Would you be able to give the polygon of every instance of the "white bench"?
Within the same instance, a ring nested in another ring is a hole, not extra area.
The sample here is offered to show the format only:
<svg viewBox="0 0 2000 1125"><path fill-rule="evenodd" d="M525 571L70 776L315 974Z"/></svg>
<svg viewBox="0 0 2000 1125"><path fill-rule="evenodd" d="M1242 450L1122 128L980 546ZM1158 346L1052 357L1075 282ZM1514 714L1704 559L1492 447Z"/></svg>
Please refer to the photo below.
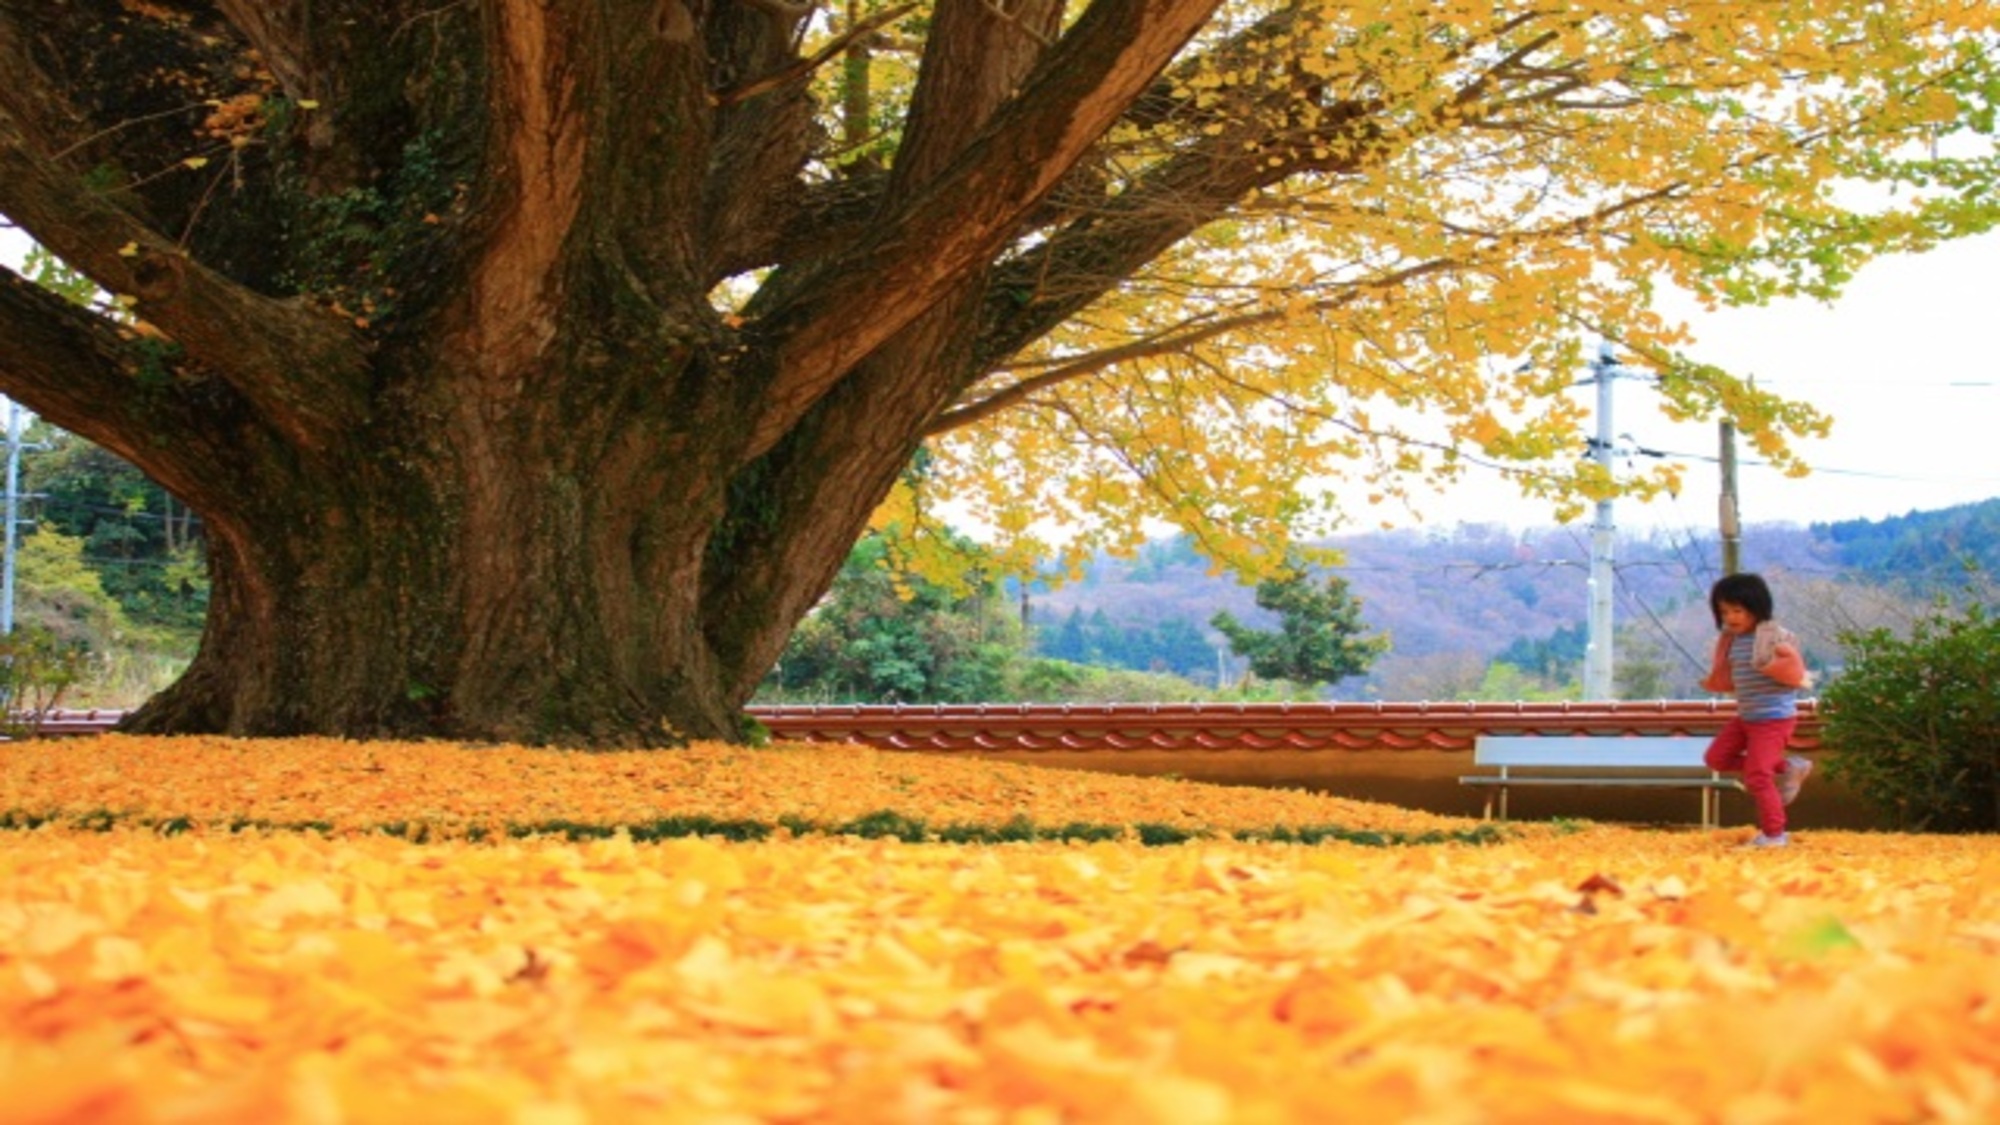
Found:
<svg viewBox="0 0 2000 1125"><path fill-rule="evenodd" d="M1481 735L1475 742L1474 766L1497 768L1497 773L1460 777L1461 784L1489 787L1483 816L1492 820L1497 800L1500 819L1507 819L1509 789L1518 786L1641 787L1695 789L1700 793L1702 827L1713 828L1719 825L1720 790L1742 788L1736 778L1709 769L1702 758L1711 740L1708 736L1536 735Z"/></svg>

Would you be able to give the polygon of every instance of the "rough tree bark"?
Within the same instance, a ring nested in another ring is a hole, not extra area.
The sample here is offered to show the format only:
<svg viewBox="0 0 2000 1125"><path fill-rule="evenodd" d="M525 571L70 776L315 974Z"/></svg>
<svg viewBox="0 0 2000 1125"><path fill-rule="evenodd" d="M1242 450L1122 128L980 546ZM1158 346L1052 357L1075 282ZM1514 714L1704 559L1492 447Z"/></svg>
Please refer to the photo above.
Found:
<svg viewBox="0 0 2000 1125"><path fill-rule="evenodd" d="M873 182L810 182L801 175L817 138L795 44L807 8L764 2L293 2L0 3L0 212L118 297L138 325L69 307L10 274L0 275L0 385L49 419L132 460L203 516L211 548L212 603L199 654L185 676L128 721L133 730L406 735L610 745L740 737L740 709L937 417L975 377L995 255L1206 20L1215 0L1101 0L1064 32L1056 0L999 9L980 0L939 2L897 166ZM717 313L709 290L751 267L772 272L738 315Z"/></svg>

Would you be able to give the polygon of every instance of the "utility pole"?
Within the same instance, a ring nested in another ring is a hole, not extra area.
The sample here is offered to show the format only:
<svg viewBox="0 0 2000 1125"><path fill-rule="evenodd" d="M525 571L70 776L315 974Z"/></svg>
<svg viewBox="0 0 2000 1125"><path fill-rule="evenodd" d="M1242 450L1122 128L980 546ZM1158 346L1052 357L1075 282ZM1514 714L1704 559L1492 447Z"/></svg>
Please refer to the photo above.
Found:
<svg viewBox="0 0 2000 1125"><path fill-rule="evenodd" d="M1721 570L1724 575L1737 574L1741 568L1741 546L1738 501L1735 429L1733 421L1725 419L1719 423L1720 437L1719 461L1721 480L1719 511L1721 554Z"/></svg>
<svg viewBox="0 0 2000 1125"><path fill-rule="evenodd" d="M1591 553L1588 589L1587 645L1583 681L1583 697L1587 700L1609 700L1613 698L1613 600L1615 529L1612 500L1599 500L1592 526ZM1616 370L1610 341L1600 341L1598 357L1592 367L1597 396L1597 435L1592 454L1609 477L1613 470L1613 380Z"/></svg>
<svg viewBox="0 0 2000 1125"><path fill-rule="evenodd" d="M8 398L7 403L7 447L5 477L4 522L4 561L0 563L0 635L11 635L14 625L17 526L19 519L19 466L22 443L23 414L19 404Z"/></svg>

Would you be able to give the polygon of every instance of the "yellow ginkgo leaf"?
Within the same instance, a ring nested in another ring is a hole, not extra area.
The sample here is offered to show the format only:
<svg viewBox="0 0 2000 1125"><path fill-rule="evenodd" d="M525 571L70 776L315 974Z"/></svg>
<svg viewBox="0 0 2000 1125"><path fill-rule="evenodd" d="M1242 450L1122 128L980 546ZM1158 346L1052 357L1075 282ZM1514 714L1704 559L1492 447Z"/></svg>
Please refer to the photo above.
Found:
<svg viewBox="0 0 2000 1125"><path fill-rule="evenodd" d="M0 1087L11 1120L156 1119L645 1120L683 1102L718 1120L1040 1120L1181 1122L1444 1119L1698 1121L1711 1105L1757 1120L1995 1120L1991 1006L1967 1001L2000 993L2000 840L1810 831L1786 854L1739 856L1736 833L1520 825L1489 845L1277 846L1218 838L1165 848L1115 841L971 847L822 835L751 842L486 837L421 844L337 827L324 834L209 826L171 836L96 825L0 831ZM889 805L1054 821L1186 806L1256 824L1387 809L1329 797L836 747L571 755L503 746L126 737L7 745L10 800L41 809L233 809L276 824L278 808L415 810L564 808L573 820L702 794L710 809Z"/></svg>

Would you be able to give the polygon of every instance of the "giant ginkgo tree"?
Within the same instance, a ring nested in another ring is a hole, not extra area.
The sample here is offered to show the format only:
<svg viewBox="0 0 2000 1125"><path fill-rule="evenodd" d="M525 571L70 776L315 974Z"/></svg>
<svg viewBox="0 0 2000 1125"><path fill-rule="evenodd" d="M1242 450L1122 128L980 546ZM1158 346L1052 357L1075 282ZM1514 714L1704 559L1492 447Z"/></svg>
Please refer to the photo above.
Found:
<svg viewBox="0 0 2000 1125"><path fill-rule="evenodd" d="M0 273L0 390L139 465L204 518L214 593L201 650L186 675L131 720L145 730L424 735L613 745L739 736L739 708L873 518L908 536L952 499L1010 544L1057 523L1088 547L1166 518L1226 562L1283 557L1283 541L1382 496L1483 460L1560 502L1610 485L1576 460L1575 349L1605 336L1656 373L1667 410L1732 416L1774 456L1819 418L1692 360L1649 301L1669 281L1716 301L1833 290L1866 257L1986 228L1994 219L1992 0L1370 0L937 0L905 4L777 0L0 0L0 214L104 291L90 309Z"/></svg>

